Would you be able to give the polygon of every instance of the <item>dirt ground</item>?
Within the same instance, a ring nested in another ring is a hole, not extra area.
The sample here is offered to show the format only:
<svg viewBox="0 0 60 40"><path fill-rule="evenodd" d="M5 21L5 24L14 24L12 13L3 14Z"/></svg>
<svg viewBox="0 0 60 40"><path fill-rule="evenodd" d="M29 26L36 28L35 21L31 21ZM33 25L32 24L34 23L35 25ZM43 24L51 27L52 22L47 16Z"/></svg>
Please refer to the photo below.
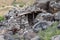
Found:
<svg viewBox="0 0 60 40"><path fill-rule="evenodd" d="M6 6L13 6L12 3L13 5L14 1L17 3L25 3L26 5L30 5L34 3L35 0L0 0L0 16L2 16L6 14L10 9L9 7L7 8L3 8ZM2 9L1 10L1 8L2 8Z"/></svg>

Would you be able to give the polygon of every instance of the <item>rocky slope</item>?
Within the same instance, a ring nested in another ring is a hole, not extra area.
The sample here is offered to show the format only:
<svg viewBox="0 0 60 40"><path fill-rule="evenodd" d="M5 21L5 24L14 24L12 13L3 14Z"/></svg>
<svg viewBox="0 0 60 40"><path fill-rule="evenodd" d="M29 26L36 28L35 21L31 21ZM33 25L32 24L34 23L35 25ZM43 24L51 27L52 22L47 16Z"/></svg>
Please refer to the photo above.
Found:
<svg viewBox="0 0 60 40"><path fill-rule="evenodd" d="M60 4L59 0L58 1L52 0L46 0L44 1L40 0L36 0L36 2L32 5L28 6L25 8L19 9L21 8L14 7L10 10L7 12L8 13L4 15L4 19L5 17L4 21L1 21L0 24L0 36L1 40L60 40L59 38L60 38L59 34L60 36L60 29L59 31L60 27L60 10L59 6L60 8ZM54 36L57 35L56 37Z"/></svg>

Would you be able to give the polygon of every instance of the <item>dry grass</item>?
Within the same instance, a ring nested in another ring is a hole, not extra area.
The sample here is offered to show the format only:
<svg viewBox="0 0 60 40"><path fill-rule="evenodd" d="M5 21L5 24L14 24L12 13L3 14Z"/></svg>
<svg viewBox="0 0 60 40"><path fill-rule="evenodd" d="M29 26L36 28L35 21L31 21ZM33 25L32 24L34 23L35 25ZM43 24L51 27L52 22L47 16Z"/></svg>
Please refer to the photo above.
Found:
<svg viewBox="0 0 60 40"><path fill-rule="evenodd" d="M4 9L0 9L0 16L3 16L8 13L8 11L12 8L6 8Z"/></svg>
<svg viewBox="0 0 60 40"><path fill-rule="evenodd" d="M2 6L6 6L13 5L11 4L15 1L13 0L0 0L0 7ZM29 5L33 3L34 3L35 0L16 0L15 2L19 3L20 2L25 3Z"/></svg>
<svg viewBox="0 0 60 40"><path fill-rule="evenodd" d="M28 4L26 5L30 5L33 4L35 0L16 0L16 2L22 2Z"/></svg>
<svg viewBox="0 0 60 40"><path fill-rule="evenodd" d="M12 4L13 0L0 0L0 16L4 16L9 10L11 8L4 8L2 7L8 6ZM1 8L2 8L2 9L1 10Z"/></svg>
<svg viewBox="0 0 60 40"><path fill-rule="evenodd" d="M19 4L16 5L23 3L23 6L25 4L29 6L29 5L33 4L35 0L0 0L0 16L2 16L6 14L10 9L11 8L3 8L6 6L12 6L14 2L14 1ZM1 9L2 8L4 9Z"/></svg>
<svg viewBox="0 0 60 40"><path fill-rule="evenodd" d="M14 0L0 0L0 6L7 6L12 4Z"/></svg>

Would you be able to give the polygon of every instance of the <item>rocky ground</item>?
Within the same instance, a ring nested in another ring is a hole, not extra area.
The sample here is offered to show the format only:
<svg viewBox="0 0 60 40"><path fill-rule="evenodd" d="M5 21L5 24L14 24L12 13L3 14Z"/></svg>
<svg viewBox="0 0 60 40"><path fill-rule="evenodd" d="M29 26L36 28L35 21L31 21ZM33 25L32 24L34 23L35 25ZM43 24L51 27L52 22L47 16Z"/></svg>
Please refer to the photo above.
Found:
<svg viewBox="0 0 60 40"><path fill-rule="evenodd" d="M9 12L5 15L4 16L4 20L2 21L0 21L0 40L60 40L60 0L43 0L45 1L41 0L36 0L36 2L32 5L29 6L25 8L20 9L16 7L15 7L8 11Z"/></svg>

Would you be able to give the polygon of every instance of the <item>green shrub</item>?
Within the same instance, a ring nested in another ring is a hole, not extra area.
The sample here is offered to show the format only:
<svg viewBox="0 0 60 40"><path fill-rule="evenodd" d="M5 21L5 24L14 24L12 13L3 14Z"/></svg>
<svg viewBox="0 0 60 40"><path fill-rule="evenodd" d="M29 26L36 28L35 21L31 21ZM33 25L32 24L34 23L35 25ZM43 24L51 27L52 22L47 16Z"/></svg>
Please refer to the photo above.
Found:
<svg viewBox="0 0 60 40"><path fill-rule="evenodd" d="M60 30L57 29L58 22L54 22L56 23L52 24L52 26L47 28L46 30L42 31L41 29L38 34L42 40L51 40L51 37L55 35L60 35Z"/></svg>
<svg viewBox="0 0 60 40"><path fill-rule="evenodd" d="M19 7L23 7L25 4L26 3L20 2L19 5Z"/></svg>
<svg viewBox="0 0 60 40"><path fill-rule="evenodd" d="M4 17L0 16L0 22L4 20Z"/></svg>
<svg viewBox="0 0 60 40"><path fill-rule="evenodd" d="M18 2L18 3L14 1L12 4L14 6L19 5L19 7L23 7L26 3L22 2Z"/></svg>

